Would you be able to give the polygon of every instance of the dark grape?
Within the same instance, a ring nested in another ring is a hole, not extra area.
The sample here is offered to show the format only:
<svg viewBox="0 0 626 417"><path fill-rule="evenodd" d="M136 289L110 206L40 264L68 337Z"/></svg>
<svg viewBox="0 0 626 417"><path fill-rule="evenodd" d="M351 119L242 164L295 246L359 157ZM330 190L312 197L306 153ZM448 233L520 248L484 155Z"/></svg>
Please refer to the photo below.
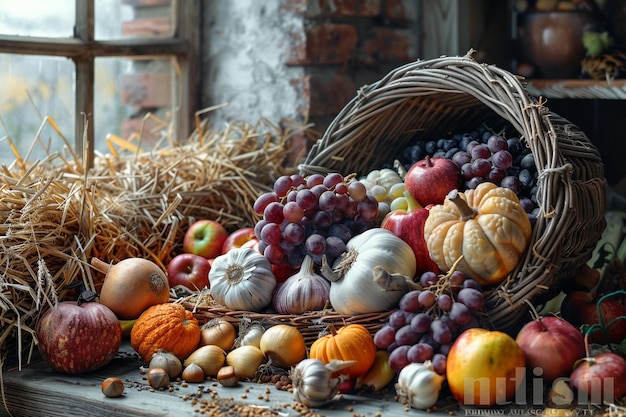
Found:
<svg viewBox="0 0 626 417"><path fill-rule="evenodd" d="M508 148L508 144L506 140L501 136L497 135L490 135L487 141L487 145L491 153L497 153L498 151L507 150Z"/></svg>
<svg viewBox="0 0 626 417"><path fill-rule="evenodd" d="M420 279L420 284L425 287L427 287L436 284L438 281L438 276L435 272L431 271L426 271L421 274Z"/></svg>
<svg viewBox="0 0 626 417"><path fill-rule="evenodd" d="M406 321L407 316L405 312L402 310L396 310L390 314L388 318L388 324L394 328L394 329L398 329L402 327L406 324L407 324L407 319Z"/></svg>
<svg viewBox="0 0 626 417"><path fill-rule="evenodd" d="M283 208L283 215L284 219L290 222L295 223L299 223L304 216L305 211L298 203L294 201L290 201L285 204Z"/></svg>
<svg viewBox="0 0 626 417"><path fill-rule="evenodd" d="M523 187L521 183L518 178L519 177L509 175L502 179L500 183L501 186L507 188L511 189L513 192L518 193L522 191Z"/></svg>
<svg viewBox="0 0 626 417"><path fill-rule="evenodd" d="M269 203L275 202L279 201L278 197L275 193L271 192L267 192L260 195L254 202L253 209L257 214L261 215L264 213L265 209Z"/></svg>
<svg viewBox="0 0 626 417"><path fill-rule="evenodd" d="M326 251L327 255L331 257L336 258L342 255L347 250L346 245L344 241L338 237L334 236L327 236L326 239Z"/></svg>
<svg viewBox="0 0 626 417"><path fill-rule="evenodd" d="M519 167L523 169L536 169L536 167L534 159L534 155L531 153L527 153L527 154L523 156L523 157L519 163Z"/></svg>
<svg viewBox="0 0 626 417"><path fill-rule="evenodd" d="M436 298L435 294L431 291L429 290L425 290L420 292L418 299L421 305L428 308L435 304Z"/></svg>
<svg viewBox="0 0 626 417"><path fill-rule="evenodd" d="M469 278L463 282L463 288L471 288L475 289L479 291L482 291L482 287L476 280Z"/></svg>
<svg viewBox="0 0 626 417"><path fill-rule="evenodd" d="M409 361L413 363L423 363L428 360L431 360L434 354L433 346L423 343L417 343L410 347L406 354Z"/></svg>
<svg viewBox="0 0 626 417"><path fill-rule="evenodd" d="M417 333L426 333L430 329L430 325L433 319L430 315L424 312L420 312L415 315L411 320L410 324L412 329Z"/></svg>
<svg viewBox="0 0 626 417"><path fill-rule="evenodd" d="M333 189L337 184L342 183L344 179L342 175L338 173L329 173L324 177L323 184L325 186L329 189Z"/></svg>
<svg viewBox="0 0 626 417"><path fill-rule="evenodd" d="M281 229L279 225L275 223L267 223L261 230L260 236L262 240L269 245L279 245L282 240L282 233Z"/></svg>
<svg viewBox="0 0 626 417"><path fill-rule="evenodd" d="M506 150L500 150L492 155L492 163L494 167L505 170L511 166L513 162L513 158L511 154Z"/></svg>
<svg viewBox="0 0 626 417"><path fill-rule="evenodd" d="M479 144L475 146L471 150L470 154L474 160L479 159L487 159L491 156L491 152L486 144Z"/></svg>
<svg viewBox="0 0 626 417"><path fill-rule="evenodd" d="M316 207L318 199L314 193L309 189L297 190L296 201L304 210L310 210Z"/></svg>
<svg viewBox="0 0 626 417"><path fill-rule="evenodd" d="M413 290L406 293L400 298L399 303L399 308L405 312L414 313L418 311L423 307L419 301L419 295L421 291L417 290Z"/></svg>
<svg viewBox="0 0 626 417"><path fill-rule="evenodd" d="M436 353L431 360L433 367L434 370L440 375L445 375L446 373L446 368L447 358L444 354L440 353Z"/></svg>
<svg viewBox="0 0 626 417"><path fill-rule="evenodd" d="M278 198L286 196L288 192L291 188L293 184L292 177L284 175L276 179L273 185L273 189Z"/></svg>
<svg viewBox="0 0 626 417"><path fill-rule="evenodd" d="M316 234L312 234L306 239L305 244L308 253L312 255L320 255L325 252L326 240L322 235L314 233Z"/></svg>
<svg viewBox="0 0 626 417"><path fill-rule="evenodd" d="M283 211L283 204L279 202L270 202L265 208L263 215L264 219L271 223L281 224L284 220Z"/></svg>
<svg viewBox="0 0 626 417"><path fill-rule="evenodd" d="M482 292L474 288L463 288L457 296L458 301L464 304L469 308L474 311L478 311L482 309L484 305L484 297Z"/></svg>
<svg viewBox="0 0 626 417"><path fill-rule="evenodd" d="M437 297L437 306L443 311L449 311L452 306L453 301L449 294L443 293Z"/></svg>
<svg viewBox="0 0 626 417"><path fill-rule="evenodd" d="M375 333L373 337L374 344L380 349L387 349L395 340L395 336L396 330L392 327L388 325L385 325L378 329Z"/></svg>
<svg viewBox="0 0 626 417"><path fill-rule="evenodd" d="M457 166L461 167L466 163L472 162L471 161L471 156L468 152L464 151L458 151L452 156L451 160L457 164Z"/></svg>
<svg viewBox="0 0 626 417"><path fill-rule="evenodd" d="M472 314L470 309L464 304L460 302L453 302L451 306L449 315L450 319L454 321L457 325L462 326L467 324L471 319Z"/></svg>
<svg viewBox="0 0 626 417"><path fill-rule="evenodd" d="M389 364L391 368L398 372L408 365L410 362L407 357L407 353L411 346L407 345L401 345L403 346L398 346L390 352L389 357Z"/></svg>
<svg viewBox="0 0 626 417"><path fill-rule="evenodd" d="M402 327L396 331L395 340L396 343L401 346L406 345L413 345L417 343L419 339L420 335L412 330L410 325L407 324Z"/></svg>
<svg viewBox="0 0 626 417"><path fill-rule="evenodd" d="M490 161L484 158L475 158L471 164L471 172L473 176L482 177L486 177L491 170L492 166Z"/></svg>
<svg viewBox="0 0 626 417"><path fill-rule="evenodd" d="M433 320L430 326L430 330L434 341L440 344L444 344L452 342L452 333L449 327L440 319L435 319L437 320Z"/></svg>

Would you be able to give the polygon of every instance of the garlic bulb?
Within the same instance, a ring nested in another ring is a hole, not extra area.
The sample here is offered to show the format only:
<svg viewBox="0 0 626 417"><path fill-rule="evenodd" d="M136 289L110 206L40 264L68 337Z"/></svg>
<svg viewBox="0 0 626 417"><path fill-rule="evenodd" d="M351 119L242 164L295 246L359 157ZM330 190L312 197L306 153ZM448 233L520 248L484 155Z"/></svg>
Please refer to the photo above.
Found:
<svg viewBox="0 0 626 417"><path fill-rule="evenodd" d="M403 368L398 375L398 380L395 387L401 403L407 404L416 409L426 410L436 404L445 376L436 373L430 360L423 363L411 363Z"/></svg>
<svg viewBox="0 0 626 417"><path fill-rule="evenodd" d="M260 311L271 303L274 290L277 282L269 260L264 256L250 248L233 248L226 253L215 258L209 273L210 291L211 296L219 303L232 310L243 311Z"/></svg>
<svg viewBox="0 0 626 417"><path fill-rule="evenodd" d="M324 364L320 359L304 359L291 369L290 374L292 382L294 397L294 401L299 402L308 407L319 407L331 401L338 391L341 383L348 376L342 375L335 378L332 377L333 372L353 365L356 361L350 361L332 360L329 364Z"/></svg>
<svg viewBox="0 0 626 417"><path fill-rule="evenodd" d="M277 312L284 314L300 314L309 311L321 310L329 300L330 282L322 276L315 273L313 259L307 255L304 259L298 272L291 276L280 285L275 292L273 298L273 305Z"/></svg>

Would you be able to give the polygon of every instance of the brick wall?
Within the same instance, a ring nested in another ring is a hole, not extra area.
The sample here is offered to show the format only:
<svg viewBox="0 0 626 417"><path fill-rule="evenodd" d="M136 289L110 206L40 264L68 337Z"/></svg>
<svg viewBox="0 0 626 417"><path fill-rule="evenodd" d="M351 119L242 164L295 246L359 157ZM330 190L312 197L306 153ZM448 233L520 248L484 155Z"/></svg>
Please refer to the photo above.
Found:
<svg viewBox="0 0 626 417"><path fill-rule="evenodd" d="M292 33L290 50L285 65L300 67L304 69L302 81L308 94L306 106L310 120L317 121L317 126L324 127L354 96L361 85L373 83L395 67L416 59L418 55L417 2L410 0L294 0L285 2L284 8L300 16L304 23L303 33Z"/></svg>

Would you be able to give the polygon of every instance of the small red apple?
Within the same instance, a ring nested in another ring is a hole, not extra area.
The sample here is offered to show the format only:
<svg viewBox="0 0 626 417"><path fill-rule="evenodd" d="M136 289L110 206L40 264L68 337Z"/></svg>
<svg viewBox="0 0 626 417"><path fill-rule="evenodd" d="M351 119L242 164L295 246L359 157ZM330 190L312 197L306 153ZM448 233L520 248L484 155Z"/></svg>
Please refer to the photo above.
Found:
<svg viewBox="0 0 626 417"><path fill-rule="evenodd" d="M564 319L554 316L540 317L525 324L516 336L516 341L524 352L526 366L530 369L538 368L544 371L541 375L543 379L550 382L559 377L564 377L570 374L576 361L585 356L585 346L583 337L579 329Z"/></svg>
<svg viewBox="0 0 626 417"><path fill-rule="evenodd" d="M420 276L423 272L430 271L439 274L441 271L436 263L431 259L423 233L424 229L424 224L429 214L429 209L420 206L410 192L405 191L405 197L408 203L408 210L395 210L387 214L381 223L381 227L390 231L396 236L408 243L414 253L416 260L416 276Z"/></svg>
<svg viewBox="0 0 626 417"><path fill-rule="evenodd" d="M626 360L620 356L614 353L602 353L590 358L584 358L573 371L570 376L570 386L578 396L579 403L614 403L626 395Z"/></svg>
<svg viewBox="0 0 626 417"><path fill-rule="evenodd" d="M223 245L228 235L227 231L219 222L212 220L205 219L197 221L190 226L185 234L183 241L183 252L195 254L208 259L221 255Z"/></svg>
<svg viewBox="0 0 626 417"><path fill-rule="evenodd" d="M442 204L450 191L454 189L458 189L460 185L461 175L460 168L451 160L446 158L440 157L431 158L427 155L426 158L413 164L408 171L404 179L406 188L421 206L425 207L431 204Z"/></svg>
<svg viewBox="0 0 626 417"><path fill-rule="evenodd" d="M230 233L224 242L222 249L222 254L227 253L230 249L235 248L239 248L244 244L252 239L256 238L253 228L246 227L238 229Z"/></svg>
<svg viewBox="0 0 626 417"><path fill-rule="evenodd" d="M181 285L193 291L199 291L206 287L209 287L209 283L208 276L211 268L211 264L210 260L199 255L188 253L182 253L171 259L167 266L168 281L171 288Z"/></svg>

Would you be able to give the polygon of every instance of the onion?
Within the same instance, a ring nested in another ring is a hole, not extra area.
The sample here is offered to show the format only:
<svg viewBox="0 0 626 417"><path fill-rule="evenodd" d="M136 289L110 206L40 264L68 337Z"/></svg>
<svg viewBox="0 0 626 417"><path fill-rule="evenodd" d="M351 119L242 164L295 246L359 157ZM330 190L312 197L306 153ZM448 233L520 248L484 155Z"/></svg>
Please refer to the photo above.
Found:
<svg viewBox="0 0 626 417"><path fill-rule="evenodd" d="M226 364L234 367L238 375L242 378L253 378L255 375L259 367L264 361L264 356L262 351L257 347L249 345L245 345L234 349L229 352L226 357Z"/></svg>
<svg viewBox="0 0 626 417"><path fill-rule="evenodd" d="M296 327L285 324L279 324L271 327L265 331L260 341L260 348L264 355L270 360L272 364L281 368L288 368L295 365L306 357L306 344L303 335Z"/></svg>
<svg viewBox="0 0 626 417"><path fill-rule="evenodd" d="M201 327L201 331L200 346L210 345L214 345L218 346L224 350L227 351L231 349L235 340L237 331L231 323L223 319L217 318L209 321Z"/></svg>
<svg viewBox="0 0 626 417"><path fill-rule="evenodd" d="M202 368L206 376L215 377L220 368L225 364L226 353L223 349L215 345L207 345L200 347L193 352L184 360L184 366L186 367L193 363L194 363Z"/></svg>

